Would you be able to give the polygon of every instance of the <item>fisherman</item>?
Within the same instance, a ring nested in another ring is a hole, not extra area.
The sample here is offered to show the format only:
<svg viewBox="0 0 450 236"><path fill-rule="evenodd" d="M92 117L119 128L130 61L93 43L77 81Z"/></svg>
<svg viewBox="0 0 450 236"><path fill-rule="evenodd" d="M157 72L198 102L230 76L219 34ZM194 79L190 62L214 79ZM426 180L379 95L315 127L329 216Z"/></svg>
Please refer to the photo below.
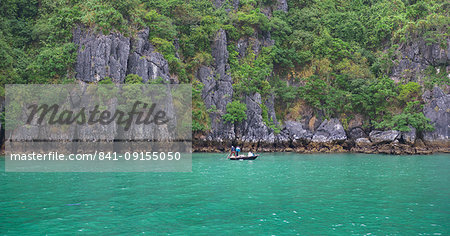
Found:
<svg viewBox="0 0 450 236"><path fill-rule="evenodd" d="M240 147L237 146L236 149L236 156L239 156L239 152L241 151Z"/></svg>
<svg viewBox="0 0 450 236"><path fill-rule="evenodd" d="M233 153L236 157L236 150L234 146L231 147L231 152L230 156L233 156Z"/></svg>

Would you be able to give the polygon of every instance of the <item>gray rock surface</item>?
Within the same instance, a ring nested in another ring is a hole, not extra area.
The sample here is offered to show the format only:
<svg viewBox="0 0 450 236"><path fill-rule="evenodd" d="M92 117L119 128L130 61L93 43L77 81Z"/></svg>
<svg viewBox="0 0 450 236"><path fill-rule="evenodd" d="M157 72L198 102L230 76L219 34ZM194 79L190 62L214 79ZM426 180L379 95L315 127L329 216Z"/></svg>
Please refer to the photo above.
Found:
<svg viewBox="0 0 450 236"><path fill-rule="evenodd" d="M349 138L353 140L355 140L361 138L367 138L367 136L363 129L359 127L357 127L350 130L349 134Z"/></svg>
<svg viewBox="0 0 450 236"><path fill-rule="evenodd" d="M269 122L270 121L272 121L274 125L279 125L278 121L277 120L275 110L275 106L274 101L275 103L275 97L273 93L264 103L267 109L268 115Z"/></svg>
<svg viewBox="0 0 450 236"><path fill-rule="evenodd" d="M210 113L211 123L211 130L210 139L219 140L231 140L235 138L234 129L234 125L227 123L222 120L222 116L226 113L226 105L231 102L233 93L231 76L228 74L229 66L227 63L228 59L227 42L225 30L219 30L212 44L212 55L214 59L214 62L212 66L201 66L197 73L197 77L204 85L202 92L202 97L207 109L211 109L216 111Z"/></svg>
<svg viewBox="0 0 450 236"><path fill-rule="evenodd" d="M342 141L347 139L345 132L345 131L342 125L338 119L334 118L332 119L323 121L314 134L312 140L314 142L323 142Z"/></svg>
<svg viewBox="0 0 450 236"><path fill-rule="evenodd" d="M425 116L431 120L431 122L434 126L435 130L428 132L424 132L423 137L424 141L430 143L438 143L449 144L450 115L450 95L444 93L439 87L435 87L431 93L425 93L423 98L426 103L423 112Z"/></svg>
<svg viewBox="0 0 450 236"><path fill-rule="evenodd" d="M168 62L160 53L156 52L154 47L148 40L149 32L148 28L139 31L134 38L125 37L118 33L112 33L107 36L89 29L79 26L73 32L74 43L79 44L76 68L76 78L83 82L97 82L108 76L116 83L124 83L126 75L132 74L136 74L143 78L143 82L160 78L171 83L177 82L170 77ZM79 140L92 141L99 139L112 140L119 130L116 126L104 126L98 125L94 130L90 127L78 127L77 132ZM120 138L131 138L141 140L148 138L149 134L156 133L161 134L155 138L162 139L167 133L167 139L170 139L169 129L174 131L173 124L167 124L167 126L139 126L133 127L124 137L119 133ZM169 106L165 111L167 116L173 116L175 112L173 106ZM168 103L171 101L171 97L169 97Z"/></svg>
<svg viewBox="0 0 450 236"><path fill-rule="evenodd" d="M240 133L237 135L240 140L248 142L257 142L261 141L268 142L274 142L275 137L273 131L269 128L265 124L261 115L262 113L261 103L262 103L261 99L261 95L258 93L256 93L252 96L246 96L245 101L247 108L247 119L239 127Z"/></svg>
<svg viewBox="0 0 450 236"><path fill-rule="evenodd" d="M278 125L274 107L274 96L270 95L262 98L260 94L256 93L251 95L247 95L244 100L247 107L247 115L248 119L244 121L240 124L236 124L234 137L239 140L249 142L258 142L262 141L267 142L274 142L275 138L281 142L287 141L289 134L287 133L280 133L279 135L275 135L273 130L266 125L263 120L261 105L263 104L266 106L268 115L268 120L275 125ZM225 78L225 81L230 81L230 85L231 86L231 79L227 73L229 66L226 62L228 55L226 44L226 38L224 41L225 32L219 31L215 41L212 45L215 71L209 76L211 79L213 74L221 79ZM240 59L246 56L248 50L251 50L258 57L262 47L273 45L274 41L270 39L270 34L268 33L260 35L257 33L249 37L244 37L238 40L237 45L237 51ZM211 88L214 82L207 81L203 90ZM218 130L213 129L213 132L225 134L228 131ZM206 96L205 104L214 104L214 102L209 102L210 99ZM205 74L205 68L201 68L198 75ZM222 100L225 103L231 102L231 95L230 99ZM224 108L222 114L224 114L226 110ZM231 93L232 93L232 86L230 87ZM199 76L203 78L208 76Z"/></svg>
<svg viewBox="0 0 450 236"><path fill-rule="evenodd" d="M233 5L232 3L234 10L237 10L239 8L240 0L233 0Z"/></svg>
<svg viewBox="0 0 450 236"><path fill-rule="evenodd" d="M246 56L249 49L256 55L259 55L260 51L261 51L262 47L267 47L272 46L274 45L274 41L275 40L271 39L270 32L263 32L259 35L256 31L252 36L249 36L243 37L238 40L236 49L238 53L238 56L240 59Z"/></svg>
<svg viewBox="0 0 450 236"><path fill-rule="evenodd" d="M226 34L225 30L221 29L216 33L216 35L214 41L212 45L212 56L214 59L214 66L216 74L218 73L220 77L216 79L221 80L228 80L228 78L232 78L225 72L229 70L229 66L227 63L229 55L227 48L227 41Z"/></svg>
<svg viewBox="0 0 450 236"><path fill-rule="evenodd" d="M403 132L401 133L401 137L404 142L408 144L409 144L413 145L416 139L416 129L414 127L410 126L409 125L410 131L408 132Z"/></svg>
<svg viewBox="0 0 450 236"><path fill-rule="evenodd" d="M288 7L287 0L277 0L276 9L276 10L280 10L284 12L288 12Z"/></svg>
<svg viewBox="0 0 450 236"><path fill-rule="evenodd" d="M426 42L422 39L418 39L412 40L404 44L398 49L399 53L399 57L396 64L392 69L391 78L399 82L401 78L405 78L412 81L416 81L424 76L423 71L429 66L450 65L450 38L447 38L446 44L447 43L446 47L441 47L440 43L434 43L430 44Z"/></svg>
<svg viewBox="0 0 450 236"><path fill-rule="evenodd" d="M245 57L247 48L248 46L248 38L240 38L237 43L237 47L238 57L241 58Z"/></svg>
<svg viewBox="0 0 450 236"><path fill-rule="evenodd" d="M154 47L148 42L149 28L143 30L138 33L137 38L131 40L131 51L129 56L128 67L128 74L136 74L142 77L144 83L150 80L154 80L158 78L161 78L167 81L170 81L169 68L168 63L160 53L155 52Z"/></svg>
<svg viewBox="0 0 450 236"><path fill-rule="evenodd" d="M245 97L244 102L247 107L247 119L240 124L230 124L223 121L221 117L226 113L226 105L232 101L233 90L231 78L229 74L228 55L226 33L224 30L219 30L216 35L212 45L212 54L214 61L211 66L201 66L198 71L197 76L204 85L202 93L202 97L208 110L209 109L215 110L210 113L211 123L211 130L210 139L219 140L231 140L236 138L242 141L251 142L274 142L275 138L274 132L263 122L261 104L264 104L267 108L269 120L277 125L278 123L275 115L274 102L274 96L269 96L264 102L260 94L256 93L250 96ZM259 42L255 47L256 52L259 52L261 45L258 40L254 39ZM245 42L242 49L244 53L248 44Z"/></svg>
<svg viewBox="0 0 450 236"><path fill-rule="evenodd" d="M197 72L197 77L204 85L202 92L202 97L205 103L206 108L210 110L211 126L211 131L208 135L208 140L232 140L236 139L248 142L274 142L275 138L274 131L264 123L262 115L262 104L266 105L268 116L268 120L277 126L278 124L275 113L274 102L274 96L270 95L263 98L257 93L246 96L243 101L247 107L247 115L248 119L238 124L230 124L223 121L222 117L226 112L226 105L232 101L233 92L232 81L229 70L227 40L225 31L221 29L217 33L211 46L212 52L213 62L211 66L205 65L201 66ZM258 55L262 47L273 45L273 40L270 39L270 35L268 32L261 35L257 33L249 37L245 37L240 39L237 44L237 49L240 59L246 56L247 50L252 50L255 55ZM289 138L281 134L276 137L281 141ZM215 1L216 7L220 7L224 2L219 0ZM237 7L240 1L233 1L233 7Z"/></svg>
<svg viewBox="0 0 450 236"><path fill-rule="evenodd" d="M74 30L74 43L79 45L76 66L75 65L76 78L84 82L97 82L106 77L110 77L116 83L123 83L127 74L136 74L142 77L144 82L153 79L161 78L167 81L171 80L168 63L160 53L154 51L154 47L148 42L149 28L139 31L136 38L129 38L117 33L112 33L108 35L104 35L80 26Z"/></svg>
<svg viewBox="0 0 450 236"><path fill-rule="evenodd" d="M113 33L106 35L96 33L91 29L86 29L80 25L74 30L73 37L75 44L79 45L77 57L77 62L75 68L76 74L76 78L85 82L97 82L106 77L110 77L114 82L121 83L124 81L127 70L128 56L130 49L130 39L118 33Z"/></svg>
<svg viewBox="0 0 450 236"><path fill-rule="evenodd" d="M360 146L365 146L363 145L371 144L371 141L367 138L359 138L355 140L355 143Z"/></svg>
<svg viewBox="0 0 450 236"><path fill-rule="evenodd" d="M373 130L375 131L371 131L369 135L370 139L373 143L377 143L392 142L400 137L400 133L399 131L391 130L385 131Z"/></svg>
<svg viewBox="0 0 450 236"><path fill-rule="evenodd" d="M275 136L272 129L270 128L263 122L261 104L264 104L267 108L269 122L273 122L274 125L279 125L275 114L274 103L274 96L273 94L266 97L264 101L260 94L256 93L250 96L246 96L245 101L247 108L247 117L249 117L239 128L240 134L237 134L238 140L240 137L243 141L258 142L256 141L274 142ZM241 59L245 56L250 48L256 56L258 56L262 48L273 45L273 40L270 39L270 34L262 34L262 38L256 33L250 37L246 37L239 39L237 46L237 50L239 54L239 58ZM283 140L288 138L281 133L277 139Z"/></svg>
<svg viewBox="0 0 450 236"><path fill-rule="evenodd" d="M306 130L300 122L292 121L286 121L284 130L286 130L287 136L292 140L305 140L310 141L313 135L312 132L307 129Z"/></svg>

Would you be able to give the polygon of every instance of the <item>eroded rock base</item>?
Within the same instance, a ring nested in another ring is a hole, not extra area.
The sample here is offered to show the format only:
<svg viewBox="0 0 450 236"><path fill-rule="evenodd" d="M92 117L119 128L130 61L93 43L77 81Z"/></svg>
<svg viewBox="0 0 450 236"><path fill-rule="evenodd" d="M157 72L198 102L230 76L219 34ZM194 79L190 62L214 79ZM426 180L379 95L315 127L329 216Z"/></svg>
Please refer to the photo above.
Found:
<svg viewBox="0 0 450 236"><path fill-rule="evenodd" d="M240 146L244 153L249 151L254 152L285 152L308 153L355 153L378 154L407 155L443 153L450 153L450 147L449 143L438 146L427 146L419 139L413 145L397 142L376 144L368 143L356 143L351 141L339 142L318 143L314 142L305 143L305 142L268 143L260 142L256 143L233 141L225 141L221 142L201 140L193 140L193 152L229 152L231 145Z"/></svg>

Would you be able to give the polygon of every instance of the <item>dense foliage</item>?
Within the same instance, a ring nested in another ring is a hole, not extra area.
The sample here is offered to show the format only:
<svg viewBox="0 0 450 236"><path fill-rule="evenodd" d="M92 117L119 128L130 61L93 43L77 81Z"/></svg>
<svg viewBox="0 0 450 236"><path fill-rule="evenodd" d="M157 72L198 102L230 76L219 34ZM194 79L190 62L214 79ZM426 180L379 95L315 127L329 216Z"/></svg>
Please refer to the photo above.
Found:
<svg viewBox="0 0 450 236"><path fill-rule="evenodd" d="M240 102L241 101L234 101L230 103L228 103L226 108L227 112L228 113L224 114L222 118L224 119L224 121L231 123L236 123L241 122L246 119L247 119L247 117L246 113L247 109L245 104Z"/></svg>
<svg viewBox="0 0 450 236"><path fill-rule="evenodd" d="M243 115L235 113L236 109L246 110L238 100L243 96L257 92L265 99L273 92L276 96L277 116L284 116L305 104L321 112L327 117L338 117L345 120L358 113L366 116L366 125L403 130L410 125L419 129L431 129L420 111L421 102L420 95L424 89L421 85L407 81L397 84L388 78L391 70L398 45L420 36L429 43L443 43L448 36L449 17L448 13L449 3L442 0L349 0L333 1L297 0L289 1L289 12L275 11L270 15L265 14L270 7L275 8L276 1L260 0L241 0L236 9L230 0L217 10L210 0L125 0L121 1L103 0L11 0L0 2L0 85L12 83L64 83L74 78L73 66L76 59L76 46L71 42L72 30L78 23L90 26L105 34L115 30L131 36L144 27L150 27L149 40L169 62L171 73L182 82L193 83L193 116L194 132L209 129L207 110L200 97L201 84L195 77L199 66L212 64L211 43L218 29L226 30L228 40L229 62L235 95L223 118L230 123L243 121ZM263 47L257 52L253 51L251 44L243 58L237 52L236 45L239 39L246 38L259 39L270 32L273 45ZM428 89L435 85L449 85L448 77L436 73L436 68L429 68L429 72L421 83ZM126 78L126 83L140 83L139 78L133 75ZM266 115L265 122L271 124Z"/></svg>

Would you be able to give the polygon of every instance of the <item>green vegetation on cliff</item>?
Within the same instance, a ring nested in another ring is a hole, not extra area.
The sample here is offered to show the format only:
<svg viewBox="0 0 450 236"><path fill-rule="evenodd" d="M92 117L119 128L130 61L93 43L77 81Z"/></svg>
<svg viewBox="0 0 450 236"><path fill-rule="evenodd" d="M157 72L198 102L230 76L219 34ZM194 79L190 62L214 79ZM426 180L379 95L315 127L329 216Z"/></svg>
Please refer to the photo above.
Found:
<svg viewBox="0 0 450 236"><path fill-rule="evenodd" d="M357 114L363 114L372 126L406 130L409 124L418 129L431 129L421 111L421 85L408 81L394 82L389 78L398 46L415 38L421 38L430 44L439 43L445 46L450 22L448 14L449 2L437 0L416 1L412 0L374 0L310 1L302 0L288 1L288 12L275 10L276 0L241 0L235 9L231 0L226 1L219 9L209 0L186 1L182 0L126 0L122 1L102 0L11 0L0 2L0 85L15 83L62 83L73 79L77 48L72 41L72 30L78 24L83 24L105 34L118 31L126 35L133 35L145 26L150 28L149 40L169 63L171 74L177 77L179 81L194 84L193 121L195 131L208 130L209 119L200 94L202 84L195 79L198 67L212 64L211 44L217 31L222 28L227 32L230 72L236 100L226 109L234 112L222 116L227 122L241 121L242 114L237 114L234 108L244 109L238 101L239 97L257 92L265 99L275 93L277 116L284 116L299 104L305 104L321 112L327 117L347 118ZM449 78L436 73L435 68L431 68L423 83L428 89L435 84L448 86ZM273 43L262 46L258 52L252 50L253 43L269 33ZM239 55L236 45L240 39L253 38L244 56ZM128 76L126 82L136 83L136 76Z"/></svg>

